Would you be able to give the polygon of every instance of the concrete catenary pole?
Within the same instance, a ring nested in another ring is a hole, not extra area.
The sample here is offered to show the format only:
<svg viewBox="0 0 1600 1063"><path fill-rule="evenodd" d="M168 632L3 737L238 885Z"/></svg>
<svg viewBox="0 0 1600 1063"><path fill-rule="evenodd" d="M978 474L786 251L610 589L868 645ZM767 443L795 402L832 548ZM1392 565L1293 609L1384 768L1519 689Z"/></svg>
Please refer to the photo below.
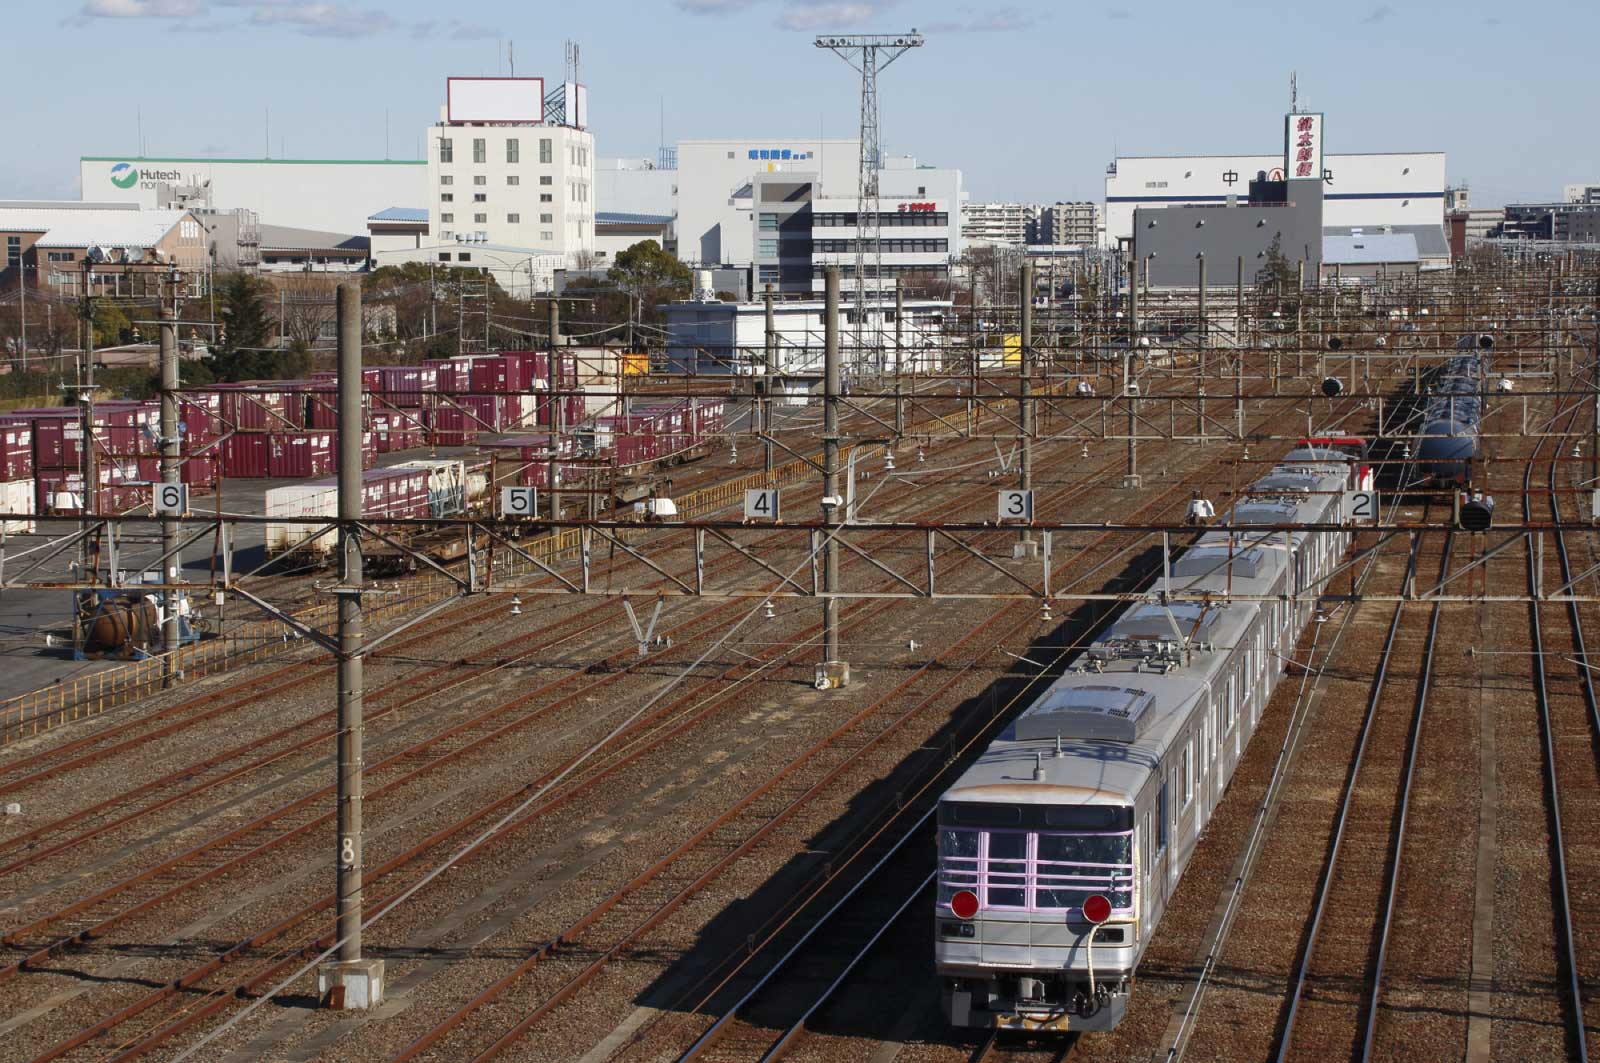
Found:
<svg viewBox="0 0 1600 1063"><path fill-rule="evenodd" d="M904 299L903 278L897 275L895 279L895 297L896 313L894 334L895 338L894 361L895 389L895 427L896 443L904 434L903 376L905 372L904 321Z"/></svg>
<svg viewBox="0 0 1600 1063"><path fill-rule="evenodd" d="M1235 412L1237 437L1241 442L1244 437L1244 423L1243 390L1242 386L1245 346L1243 332L1243 293L1244 259L1241 254L1237 259L1235 337Z"/></svg>
<svg viewBox="0 0 1600 1063"><path fill-rule="evenodd" d="M179 376L176 327L179 275L173 270L168 279L171 290L171 303L162 307L159 331L160 368L160 468L162 483L178 484L181 478L178 403ZM165 605L163 621L164 685L170 685L176 677L175 655L180 637L176 592L168 588L163 594ZM179 522L173 517L161 521L162 554L165 558L163 583L177 583L182 561L178 558Z"/></svg>
<svg viewBox="0 0 1600 1063"><path fill-rule="evenodd" d="M559 335L560 331L560 316L558 299L552 297L548 302L549 353L547 371L547 393L549 397L549 436L550 456L547 483L550 499L550 516L554 521L561 518L562 500L558 485L558 469L557 458L563 426L563 404L559 394L561 386Z"/></svg>
<svg viewBox="0 0 1600 1063"><path fill-rule="evenodd" d="M1136 259L1129 259L1129 329L1124 376L1124 398L1127 404L1127 471L1123 483L1124 488L1138 488L1141 484L1137 462L1137 387L1135 378L1139 333L1138 263Z"/></svg>
<svg viewBox="0 0 1600 1063"><path fill-rule="evenodd" d="M825 274L825 336L823 452L823 519L829 530L823 548L823 661L816 672L818 689L839 688L849 684L849 665L841 658L839 642L840 600L833 595L839 590L839 549L836 526L843 522L844 510L838 475L839 445L838 412L840 388L840 273L838 265L828 265Z"/></svg>
<svg viewBox="0 0 1600 1063"><path fill-rule="evenodd" d="M1018 487L1023 490L1032 490L1032 444L1036 429L1035 405L1032 397L1033 345L1033 264L1024 262L1020 268L1019 293L1020 327L1019 346L1019 396L1020 454ZM1013 554L1018 558L1035 556L1037 549L1030 530L1023 528Z"/></svg>
<svg viewBox="0 0 1600 1063"><path fill-rule="evenodd" d="M775 381L777 365L777 336L772 285L769 281L765 286L764 299L765 321L764 344L764 371L760 409L760 424L763 437L763 468L767 484L770 488L774 469L774 447L770 437L773 431L772 416L771 391Z"/></svg>
<svg viewBox="0 0 1600 1063"><path fill-rule="evenodd" d="M337 289L338 489L338 534L339 544L337 707L337 868L336 901L337 962L325 967L319 977L319 989L334 1007L362 1009L376 1005L382 996L382 961L362 958L363 884L363 654L364 628L362 598L364 576L359 522L362 515L363 479L362 444L362 313L360 284L344 283Z"/></svg>
<svg viewBox="0 0 1600 1063"><path fill-rule="evenodd" d="M1198 310L1197 341L1198 349L1197 366L1198 370L1197 407L1197 432L1203 446L1206 440L1206 362L1209 343L1207 309L1206 263L1203 252L1197 256Z"/></svg>

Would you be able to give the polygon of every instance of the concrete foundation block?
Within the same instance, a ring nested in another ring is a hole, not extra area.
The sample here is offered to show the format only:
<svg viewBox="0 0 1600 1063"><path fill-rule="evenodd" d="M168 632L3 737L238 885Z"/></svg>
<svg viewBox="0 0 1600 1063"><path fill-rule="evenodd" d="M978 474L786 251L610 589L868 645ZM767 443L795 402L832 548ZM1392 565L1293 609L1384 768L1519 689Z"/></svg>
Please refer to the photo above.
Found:
<svg viewBox="0 0 1600 1063"><path fill-rule="evenodd" d="M334 962L323 964L318 970L318 994L325 1007L337 1010L368 1010L382 1003L384 987L384 961L377 959L363 959L351 962Z"/></svg>

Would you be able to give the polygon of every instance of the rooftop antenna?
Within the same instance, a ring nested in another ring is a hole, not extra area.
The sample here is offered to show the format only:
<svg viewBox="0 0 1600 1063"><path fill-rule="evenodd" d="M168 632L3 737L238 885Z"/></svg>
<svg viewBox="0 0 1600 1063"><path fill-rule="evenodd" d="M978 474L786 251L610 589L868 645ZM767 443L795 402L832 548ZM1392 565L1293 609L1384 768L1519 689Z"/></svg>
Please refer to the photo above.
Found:
<svg viewBox="0 0 1600 1063"><path fill-rule="evenodd" d="M514 41L507 41L507 58L509 69L509 76L515 78L514 47Z"/></svg>
<svg viewBox="0 0 1600 1063"><path fill-rule="evenodd" d="M270 107L265 107L265 133L264 137L265 143L265 156L270 159Z"/></svg>
<svg viewBox="0 0 1600 1063"><path fill-rule="evenodd" d="M1298 113L1297 75L1295 71L1291 71L1290 81L1291 101L1291 113Z"/></svg>
<svg viewBox="0 0 1600 1063"><path fill-rule="evenodd" d="M922 47L924 40L914 27L908 35L823 35L815 38L814 45L834 52L861 74L860 123L860 148L858 182L857 227L855 250L855 315L853 336L854 352L858 373L864 356L863 334L867 313L867 247L871 245L874 283L881 290L881 232L879 178L881 163L877 81L879 72L909 50Z"/></svg>

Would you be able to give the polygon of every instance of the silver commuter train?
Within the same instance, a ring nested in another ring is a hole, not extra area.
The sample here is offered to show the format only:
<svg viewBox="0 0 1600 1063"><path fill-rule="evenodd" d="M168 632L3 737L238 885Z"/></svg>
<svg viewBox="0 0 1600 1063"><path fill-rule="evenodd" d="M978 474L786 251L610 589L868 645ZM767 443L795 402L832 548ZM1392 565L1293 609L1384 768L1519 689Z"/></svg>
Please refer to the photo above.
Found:
<svg viewBox="0 0 1600 1063"><path fill-rule="evenodd" d="M1149 602L1128 607L1046 692L1021 713L939 800L934 952L945 1017L954 1026L1048 1031L1111 1030L1125 1015L1137 967L1205 825L1228 784L1300 634L1314 616L1311 602L1218 600L1217 604ZM1250 525L1337 522L1352 479L1364 476L1357 458L1334 450L1301 448L1288 455L1171 565L1172 590L1284 596L1319 586L1347 551L1348 533L1250 533ZM1109 918L1096 928L1085 919L1084 903L1097 894L1109 901Z"/></svg>

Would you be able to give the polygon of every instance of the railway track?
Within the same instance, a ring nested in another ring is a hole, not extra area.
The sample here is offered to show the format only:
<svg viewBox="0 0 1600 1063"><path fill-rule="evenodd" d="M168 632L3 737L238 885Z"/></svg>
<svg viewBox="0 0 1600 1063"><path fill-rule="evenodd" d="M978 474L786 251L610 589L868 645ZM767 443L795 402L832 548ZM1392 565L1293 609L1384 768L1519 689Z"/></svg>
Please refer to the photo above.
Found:
<svg viewBox="0 0 1600 1063"><path fill-rule="evenodd" d="M1291 976L1286 1012L1273 1057L1279 1061L1328 1054L1371 1060L1390 928L1394 917L1396 889L1407 840L1407 822L1423 735L1442 607L1437 601L1430 609L1424 632L1405 631L1406 603L1397 604L1388 627L1335 817L1333 833L1300 953ZM1391 682L1390 671L1397 654L1419 654L1420 673ZM1403 582L1415 587L1423 539L1413 544ZM1438 558L1438 581L1448 577L1452 537L1445 536Z"/></svg>
<svg viewBox="0 0 1600 1063"><path fill-rule="evenodd" d="M1584 1023L1584 992L1580 982L1580 961L1573 915L1575 896L1590 886L1574 882L1569 863L1570 821L1564 812L1571 789L1583 786L1590 826L1594 826L1595 795L1593 764L1584 765L1558 753L1557 744L1569 745L1565 734L1587 735L1591 744L1600 737L1600 715L1596 711L1592 673L1588 664L1581 616L1575 602L1567 602L1564 611L1574 660L1546 641L1546 607L1535 601L1528 606L1533 667L1533 680L1544 787L1547 848L1553 924L1550 931L1556 985L1552 986L1563 1034L1559 1047L1545 1034L1550 1046L1570 1058L1587 1062L1589 1033ZM1545 488L1549 515L1558 526L1552 535L1563 586L1572 579L1559 498L1558 458L1577 420L1576 406L1566 417L1566 436L1552 445ZM1538 550L1526 550L1528 591L1535 598L1550 591L1541 570L1547 561ZM1543 438L1524 474L1522 504L1525 519L1534 516L1534 476L1538 455L1551 441ZM1557 702L1570 700L1575 685L1588 718L1580 715L1558 734ZM1587 775L1586 785L1574 776ZM1563 774L1563 764L1575 770Z"/></svg>
<svg viewBox="0 0 1600 1063"><path fill-rule="evenodd" d="M194 981L191 981L186 977L174 981L173 985L167 986L169 987L158 992L165 1000L165 996L170 996L170 992L165 989L186 989L186 991L192 991L194 988ZM126 1009L118 1011L117 1016L126 1020L129 1015L125 1015ZM225 955L234 960L237 955L233 949L229 949L229 953ZM152 994L152 999L149 1000L150 1004L154 1004L155 1000L155 994ZM104 1033L104 1029L99 1029L95 1034ZM256 945L262 945L260 940ZM380 875L383 869L379 869Z"/></svg>
<svg viewBox="0 0 1600 1063"><path fill-rule="evenodd" d="M198 975L192 971L171 981L162 990L167 997L180 992L191 995L202 991L210 994L210 999L215 999L220 991L215 989L203 990L196 979L207 975ZM248 942L241 942L241 946L259 950L266 946L278 949L280 955L287 957L297 957L304 953L304 948L297 951L274 940L282 935L267 934L257 935ZM142 1052L158 1045L162 1041L152 1039L153 1034L146 1034L142 1039L125 1038L128 1050ZM652 743L660 741L662 732L658 730L647 736L634 736L639 751L647 750ZM261 847L254 843L255 839L240 836L243 840L243 854L252 855L260 852ZM234 992L249 992L260 988L260 979L253 979L249 982L236 984ZM464 739L465 744L463 749L481 746L482 738ZM437 832L429 837L434 845L441 843L448 837ZM231 949L224 954L228 958L225 963L231 962L243 954ZM130 1017L125 1007L117 1010L113 1016L125 1020ZM178 1020L186 1027L193 1024L196 1019L185 1016ZM294 833L303 834L313 821L296 827ZM304 910L303 916L315 915L314 908ZM404 778L416 778L417 772L408 772ZM166 1031L170 1036L180 1032L180 1028ZM139 906L142 909L149 906L142 900ZM391 897L399 895L402 891L397 890ZM154 1034L160 1034L162 1030L156 1030ZM519 796L524 790L513 796ZM209 1009L209 1000L205 1006ZM106 1033L104 1029L97 1033ZM442 757L433 759L447 759Z"/></svg>

